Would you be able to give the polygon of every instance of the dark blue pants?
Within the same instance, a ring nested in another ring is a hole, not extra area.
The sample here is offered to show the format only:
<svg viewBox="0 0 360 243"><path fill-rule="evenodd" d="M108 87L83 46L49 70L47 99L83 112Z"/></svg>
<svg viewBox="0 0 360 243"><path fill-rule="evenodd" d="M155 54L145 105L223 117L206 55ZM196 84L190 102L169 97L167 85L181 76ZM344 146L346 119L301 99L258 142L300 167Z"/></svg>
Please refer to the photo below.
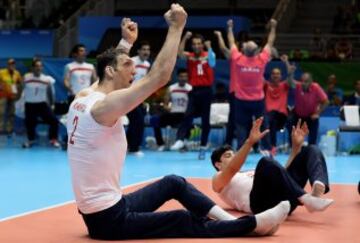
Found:
<svg viewBox="0 0 360 243"><path fill-rule="evenodd" d="M154 133L156 140L157 145L162 146L160 145L164 145L164 141L162 136L161 129L163 127L169 126L173 127L177 127L181 122L184 118L184 113L176 113L166 112L159 115L156 115L151 118L150 123L153 127L154 129Z"/></svg>
<svg viewBox="0 0 360 243"><path fill-rule="evenodd" d="M319 119L316 119L314 120L309 117L301 117L297 115L294 113L289 123L291 127L296 125L299 119L301 119L304 123L304 120L307 124L309 129L308 143L316 145L317 144L317 140L319 124ZM290 140L289 142L291 146L291 129L287 129L289 130Z"/></svg>
<svg viewBox="0 0 360 243"><path fill-rule="evenodd" d="M211 220L206 217L209 211L215 204L183 178L175 175L170 175L139 190L124 196L117 204L110 208L93 214L82 215L88 229L90 236L95 239L113 240L130 239L161 238L195 238L231 237L242 236L254 230L256 226L256 221L254 216L248 216L242 217L236 220L224 221ZM187 210L177 210L162 212L153 212L170 199L175 199L181 203Z"/></svg>
<svg viewBox="0 0 360 243"><path fill-rule="evenodd" d="M287 116L283 113L276 111L271 111L266 114L266 117L268 121L270 132L270 140L272 148L277 146L277 132L285 126L287 121Z"/></svg>
<svg viewBox="0 0 360 243"><path fill-rule="evenodd" d="M194 87L192 91L189 94L189 101L187 109L185 113L184 119L180 125L177 134L177 139L184 140L192 127L192 122L195 117L201 117L201 129L202 127L201 136L201 146L207 146L208 137L210 130L210 111L213 92L211 87Z"/></svg>
<svg viewBox="0 0 360 243"><path fill-rule="evenodd" d="M29 141L33 141L35 140L36 132L36 127L39 121L39 118L41 118L43 122L50 125L49 130L49 139L58 139L58 121L55 115L48 104L45 102L40 102L38 103L25 103L25 123L27 131L27 137Z"/></svg>
<svg viewBox="0 0 360 243"><path fill-rule="evenodd" d="M144 129L145 125L144 119L145 115L145 111L142 104L141 104L128 113L127 116L129 120L129 125L126 133L128 144L128 148L129 152L135 152L139 151L143 140Z"/></svg>
<svg viewBox="0 0 360 243"><path fill-rule="evenodd" d="M247 138L251 129L253 120L265 115L265 105L264 100L252 101L242 100L235 98L234 108L235 110L235 123L236 131L238 142L238 149L243 145ZM269 135L267 135L262 139L261 144L263 149L270 150L271 148ZM268 128L267 119L265 118L261 128L263 130Z"/></svg>
<svg viewBox="0 0 360 243"><path fill-rule="evenodd" d="M235 113L235 107L234 105L235 101L235 97L234 93L230 93L229 96L229 111L228 122L226 128L226 133L225 144L232 145L232 142L234 138L235 130L235 121L234 117Z"/></svg>
<svg viewBox="0 0 360 243"><path fill-rule="evenodd" d="M250 194L250 205L252 210L255 214L271 208L273 207L283 200L289 200L291 205L291 213L300 203L298 198L305 194L304 187L309 179L311 186L315 180L319 180L325 184L326 188L325 192L329 192L329 186L326 162L320 149L313 145L310 146L303 147L301 151L294 159L290 166L286 169L275 160L267 157L262 158L257 165L255 172L253 188Z"/></svg>

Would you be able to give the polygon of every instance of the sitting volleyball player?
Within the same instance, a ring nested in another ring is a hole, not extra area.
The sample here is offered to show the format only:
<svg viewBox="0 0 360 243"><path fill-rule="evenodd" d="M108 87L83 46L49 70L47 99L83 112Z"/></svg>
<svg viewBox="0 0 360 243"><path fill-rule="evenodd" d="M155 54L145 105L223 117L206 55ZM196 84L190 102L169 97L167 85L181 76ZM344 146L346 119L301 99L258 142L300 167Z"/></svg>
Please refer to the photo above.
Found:
<svg viewBox="0 0 360 243"><path fill-rule="evenodd" d="M296 127L293 127L291 136L292 140L292 151L286 164L285 168L276 161L267 157L263 157L258 163L255 171L239 172L246 159L253 145L259 141L268 131L261 132L260 127L263 121L263 117L254 121L249 137L236 154L229 145L225 145L215 150L212 154L211 158L213 166L218 171L212 180L212 186L214 191L218 193L222 200L234 209L248 213L257 213L272 207L284 200L290 200L291 208L290 214L298 205L304 205L308 211L312 212L325 210L334 201L331 199L326 199L320 198L323 194L329 191L328 176L326 164L324 157L320 150L314 145L306 146L302 146L306 135L308 134L308 129L306 123L299 121ZM303 189L309 179L312 186L312 190L309 194Z"/></svg>
<svg viewBox="0 0 360 243"><path fill-rule="evenodd" d="M119 48L107 50L97 58L97 69L99 76L99 81L90 88L79 93L70 106L67 125L69 138L68 153L72 176L72 183L78 209L87 227L90 237L109 240L141 238L198 237L234 237L254 233L258 235L271 235L276 231L281 223L285 220L290 209L290 205L288 201L281 202L273 208L259 214L236 218L224 211L190 184L183 178L175 175L167 176L139 190L129 194L122 193L119 183L127 148L127 141L120 117L141 103L155 91L168 82L176 61L176 52L178 48L182 32L186 22L187 14L179 4L172 4L171 8L164 16L169 26L167 36L164 44L148 74L144 76L142 81L131 85L135 72L134 64L128 54L131 46L137 38L137 24L128 19L124 19L122 23L122 34L123 38L120 42ZM163 212L153 212L170 199L177 199L186 209Z"/></svg>

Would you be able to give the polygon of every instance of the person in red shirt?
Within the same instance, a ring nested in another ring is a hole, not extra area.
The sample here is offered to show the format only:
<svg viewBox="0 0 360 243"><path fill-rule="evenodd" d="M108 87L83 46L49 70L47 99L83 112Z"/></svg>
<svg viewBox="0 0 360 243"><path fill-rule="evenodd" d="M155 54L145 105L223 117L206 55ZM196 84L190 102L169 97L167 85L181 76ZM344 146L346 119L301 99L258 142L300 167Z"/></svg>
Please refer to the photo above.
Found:
<svg viewBox="0 0 360 243"><path fill-rule="evenodd" d="M210 125L209 121L211 102L213 93L212 86L214 79L214 73L213 69L216 64L216 57L211 47L211 41L204 41L204 38L198 34L192 35L192 33L188 31L184 36L180 44L178 55L179 57L187 60L187 67L189 79L189 83L193 88L189 95L189 103L183 121L180 125L177 134L177 140L170 150L179 150L185 147L184 139L185 139L192 125L193 118L200 116L201 118L202 129L201 136L201 147L199 157L199 159L204 159L206 147L210 130ZM186 42L191 38L192 52L188 52L184 51ZM204 46L206 46L207 51L204 50Z"/></svg>
<svg viewBox="0 0 360 243"><path fill-rule="evenodd" d="M281 56L281 60L286 64L288 73L288 77L286 81L282 81L282 76L281 69L277 68L272 69L270 80L265 82L264 87L265 97L265 101L266 117L269 123L270 137L271 146L272 146L271 152L272 156L276 154L276 146L277 142L276 135L277 131L278 131L284 127L287 121L288 113L288 92L290 88L294 88L295 84L291 78L295 70L295 66L289 64L288 55Z"/></svg>
<svg viewBox="0 0 360 243"><path fill-rule="evenodd" d="M290 122L291 125L295 125L299 119L307 123L309 130L309 135L308 144L317 144L317 139L319 124L319 119L320 115L325 109L328 106L329 102L328 98L326 94L319 84L314 82L311 74L307 72L304 72L301 77L301 82L295 82L295 90L294 94L295 98L295 104L292 118Z"/></svg>
<svg viewBox="0 0 360 243"><path fill-rule="evenodd" d="M232 80L233 78L235 95L234 108L235 112L234 117L235 124L238 141L238 147L241 147L245 141L251 128L253 118L258 118L265 115L264 87L263 89L264 79L263 75L267 64L271 59L271 50L275 41L277 21L272 18L269 23L270 31L267 42L265 46L259 54L258 51L258 45L253 41L248 41L243 43L241 53L239 50L235 42L232 25L228 26L228 39L230 47L230 75ZM269 155L271 147L268 135L263 138L262 143L263 154ZM263 129L267 127L266 120L263 124Z"/></svg>

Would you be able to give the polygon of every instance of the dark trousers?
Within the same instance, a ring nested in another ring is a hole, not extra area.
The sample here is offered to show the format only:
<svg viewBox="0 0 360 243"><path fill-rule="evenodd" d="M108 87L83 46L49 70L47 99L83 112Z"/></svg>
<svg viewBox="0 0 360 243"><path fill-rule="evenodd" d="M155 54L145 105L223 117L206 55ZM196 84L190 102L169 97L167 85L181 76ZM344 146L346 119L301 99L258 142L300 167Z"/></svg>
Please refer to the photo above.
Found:
<svg viewBox="0 0 360 243"><path fill-rule="evenodd" d="M29 141L31 141L35 140L35 131L38 120L40 118L46 123L50 125L49 132L49 138L52 139L57 139L58 135L58 121L56 117L49 106L46 102L43 102L39 103L25 103L25 123L27 131L27 136Z"/></svg>
<svg viewBox="0 0 360 243"><path fill-rule="evenodd" d="M256 101L252 101L242 100L235 98L235 102L234 106L235 112L235 123L236 131L238 142L238 149L242 146L246 140L248 136L252 126L253 119L257 119L265 114L265 105L264 100ZM272 149L271 148L269 135L266 135L261 141L262 148L268 150ZM268 128L267 119L264 119L263 123L261 127L261 131Z"/></svg>
<svg viewBox="0 0 360 243"><path fill-rule="evenodd" d="M285 114L277 111L271 111L266 114L266 116L268 121L270 132L270 142L272 147L276 147L277 145L277 132L281 129L286 125L287 117Z"/></svg>
<svg viewBox="0 0 360 243"><path fill-rule="evenodd" d="M289 123L291 127L296 125L299 119L301 119L303 123L305 121L307 124L309 130L308 143L316 145L317 144L317 140L319 125L319 119L311 119L311 117L301 117L294 113ZM291 136L288 137L290 137L289 142L291 146ZM291 135L291 128L290 130L288 129L289 131L289 135Z"/></svg>
<svg viewBox="0 0 360 243"><path fill-rule="evenodd" d="M154 129L154 132L157 144L158 146L164 145L164 141L162 136L161 129L163 127L169 126L174 127L178 126L184 118L184 113L176 113L166 112L159 115L152 117L150 122Z"/></svg>
<svg viewBox="0 0 360 243"><path fill-rule="evenodd" d="M325 184L326 188L325 192L329 192L329 186L327 168L324 157L320 149L313 145L302 148L301 152L296 156L290 166L286 169L273 159L265 157L260 160L256 168L255 173L253 187L250 196L250 205L253 213L258 213L273 207L283 200L289 200L291 205L291 213L300 203L298 198L305 194L304 187L309 179L311 186L315 180L318 180Z"/></svg>
<svg viewBox="0 0 360 243"><path fill-rule="evenodd" d="M128 125L126 136L127 136L128 146L129 152L135 152L139 151L143 138L145 124L144 119L145 115L145 111L142 104L141 104L128 113L127 116L129 120L129 127Z"/></svg>
<svg viewBox="0 0 360 243"><path fill-rule="evenodd" d="M232 145L233 137L234 139L235 129L235 123L234 119L235 109L234 105L235 101L235 97L234 93L230 93L229 96L229 111L228 122L226 127L226 131L225 144Z"/></svg>
<svg viewBox="0 0 360 243"><path fill-rule="evenodd" d="M201 136L201 146L206 146L208 140L208 136L210 131L210 112L212 96L213 92L211 87L194 87L192 91L189 94L189 101L187 109L185 113L184 119L180 125L177 134L177 139L184 140L189 132L192 126L193 118L201 116L201 129L202 127Z"/></svg>
<svg viewBox="0 0 360 243"><path fill-rule="evenodd" d="M200 192L183 178L175 175L170 175L139 190L124 196L116 205L108 209L92 214L82 215L91 237L97 239L111 240L130 239L161 238L166 238L225 237L232 237L244 235L254 230L256 226L256 221L254 216L247 216L231 221L221 221L211 220L206 217L209 211L215 204L208 198ZM187 210L177 210L162 212L153 212L170 199L175 199L181 203Z"/></svg>

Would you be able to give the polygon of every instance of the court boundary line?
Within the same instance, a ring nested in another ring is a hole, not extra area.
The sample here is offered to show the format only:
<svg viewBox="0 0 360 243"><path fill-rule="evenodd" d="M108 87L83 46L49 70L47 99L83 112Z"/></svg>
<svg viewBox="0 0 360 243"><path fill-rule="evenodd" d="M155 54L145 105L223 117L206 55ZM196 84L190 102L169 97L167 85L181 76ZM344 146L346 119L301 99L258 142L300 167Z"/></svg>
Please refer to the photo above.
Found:
<svg viewBox="0 0 360 243"><path fill-rule="evenodd" d="M15 214L15 215L3 218L0 218L0 223L6 221L14 219L32 214L48 210L67 205L73 203L75 203L75 200L71 200L62 203L56 204L49 206L33 210L28 211L20 214ZM126 189L129 187L141 185L141 184L150 182L161 178L165 176L159 176L161 177L156 177L146 180L135 183L122 187L122 190ZM334 183L329 185L339 185L352 186L356 186L356 184L344 183ZM212 178L202 177L184 177L187 179L210 179Z"/></svg>
<svg viewBox="0 0 360 243"><path fill-rule="evenodd" d="M75 200L69 200L71 201L66 201L62 203L60 203L45 207L33 210L28 211L26 212L3 218L0 218L0 223L6 221L29 215L44 211L67 205L73 203L75 203ZM130 187L137 186L146 183L162 178L164 176L159 176L161 177L156 177L146 180L131 184L128 185L121 188L122 190L126 189Z"/></svg>

